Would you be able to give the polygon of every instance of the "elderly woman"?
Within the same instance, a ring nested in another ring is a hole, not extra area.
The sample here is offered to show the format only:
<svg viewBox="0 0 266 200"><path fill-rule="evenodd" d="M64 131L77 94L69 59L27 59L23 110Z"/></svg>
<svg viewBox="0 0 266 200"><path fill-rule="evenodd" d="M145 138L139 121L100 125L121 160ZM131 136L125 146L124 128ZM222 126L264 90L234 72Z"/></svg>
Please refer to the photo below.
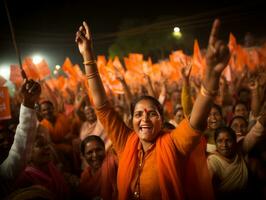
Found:
<svg viewBox="0 0 266 200"><path fill-rule="evenodd" d="M162 108L159 102L153 98L148 96L140 97L132 107L133 126L133 130L127 127L123 121L116 113L108 101L101 79L98 72L92 46L92 39L87 25L85 21L76 34L76 40L80 52L83 57L87 77L96 110L96 113L111 139L119 158L117 183L118 187L119 199L187 199L212 199L212 191L208 184L207 177L208 179L206 160L202 159L195 163L199 165L195 170L198 170L193 178L190 173L185 173L187 168L188 158L194 157L190 153L196 147L200 140L201 136L201 132L204 128L204 123L206 120L213 100L218 91L220 75L228 63L230 55L227 46L218 39L219 20L215 20L211 32L206 57L206 61L207 65L200 94L194 104L190 119L184 119L177 128L170 132L164 132L162 127L163 121L163 117ZM190 182L186 178L194 179L194 182ZM201 172L201 178L195 177ZM200 155L196 158L200 159Z"/></svg>
<svg viewBox="0 0 266 200"><path fill-rule="evenodd" d="M247 187L248 179L248 170L244 158L243 154L239 150L237 146L236 135L232 128L226 127L220 127L215 132L215 140L217 149L216 152L208 157L208 166L211 174L216 196L217 199L234 199L243 195Z"/></svg>
<svg viewBox="0 0 266 200"><path fill-rule="evenodd" d="M94 199L98 198L107 199L117 199L117 189L116 185L117 167L117 159L115 154L110 149L106 154L105 149L105 144L103 140L99 136L93 135L89 135L82 141L80 146L81 148L81 152L85 158L88 164L88 167L84 169L81 175L80 183L79 188L79 195L80 195L79 199Z"/></svg>

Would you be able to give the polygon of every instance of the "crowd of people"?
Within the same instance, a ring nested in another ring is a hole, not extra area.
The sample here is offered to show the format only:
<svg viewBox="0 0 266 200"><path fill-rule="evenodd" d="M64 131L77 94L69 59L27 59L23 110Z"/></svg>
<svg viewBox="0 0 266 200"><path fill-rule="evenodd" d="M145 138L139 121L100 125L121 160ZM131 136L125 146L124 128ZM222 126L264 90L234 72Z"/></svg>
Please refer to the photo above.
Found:
<svg viewBox="0 0 266 200"><path fill-rule="evenodd" d="M118 74L117 79L123 87L124 93L118 95L106 90L93 49L92 38L88 25L84 21L77 31L75 40L84 63L89 93L82 87L78 89L76 94L70 94L67 98L59 90L51 92L52 98L45 98L43 91L48 85L29 79L25 79L17 95L11 99L12 119L0 121L0 155L1 199L118 199L122 200L131 199L141 200L160 199L200 199L205 200L218 199L266 199L266 139L265 135L266 119L266 66L262 64L252 71L245 67L240 76L235 74L230 82L223 76L223 71L228 65L231 55L228 45L219 39L220 21L215 19L211 30L205 56L206 64L203 76L199 78L191 77L192 65L187 63L180 67L181 81L169 84L165 78L156 83L148 74L144 75L145 85L140 85L139 90L131 89L123 74ZM72 105L71 110L67 109L67 105Z"/></svg>

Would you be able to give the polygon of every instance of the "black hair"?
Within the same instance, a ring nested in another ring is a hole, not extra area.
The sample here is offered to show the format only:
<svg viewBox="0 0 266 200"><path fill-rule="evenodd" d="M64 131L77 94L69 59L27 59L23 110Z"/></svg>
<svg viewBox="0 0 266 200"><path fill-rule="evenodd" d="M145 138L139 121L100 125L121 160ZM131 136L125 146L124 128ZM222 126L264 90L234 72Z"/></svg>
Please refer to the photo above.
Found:
<svg viewBox="0 0 266 200"><path fill-rule="evenodd" d="M211 108L215 108L217 111L218 109L218 111L221 115L222 117L223 115L222 110L221 106L220 106L217 104L213 104Z"/></svg>
<svg viewBox="0 0 266 200"><path fill-rule="evenodd" d="M218 137L221 132L225 132L229 134L236 143L236 136L235 132L232 128L225 126L223 127L217 128L215 131L214 136L215 142L215 144Z"/></svg>
<svg viewBox="0 0 266 200"><path fill-rule="evenodd" d="M240 93L245 92L250 93L250 90L246 88L240 88L237 93L238 97L240 96Z"/></svg>
<svg viewBox="0 0 266 200"><path fill-rule="evenodd" d="M229 124L229 126L230 128L232 124L235 119L242 119L245 123L247 126L248 128L248 121L242 116L234 116L231 120Z"/></svg>
<svg viewBox="0 0 266 200"><path fill-rule="evenodd" d="M175 116L177 112L181 110L182 111L183 111L183 107L178 107L177 109L176 107L173 113Z"/></svg>
<svg viewBox="0 0 266 200"><path fill-rule="evenodd" d="M142 95L144 96L141 96L135 99L135 100L131 105L130 109L132 118L133 118L133 114L134 114L135 107L139 101L143 100L147 100L153 103L156 107L158 111L162 118L163 120L163 108L159 101L155 98L151 96L146 95Z"/></svg>
<svg viewBox="0 0 266 200"><path fill-rule="evenodd" d="M92 141L96 141L98 144L104 148L105 148L105 144L104 142L99 136L95 135L91 135L87 136L84 140L83 139L80 146L80 150L83 156L85 153L85 148L86 144Z"/></svg>
<svg viewBox="0 0 266 200"><path fill-rule="evenodd" d="M244 105L248 111L249 109L246 103L242 101L237 101L234 105L232 109L232 112L235 113L235 109L237 105Z"/></svg>
<svg viewBox="0 0 266 200"><path fill-rule="evenodd" d="M48 100L45 100L38 103L41 105L44 104L48 104L52 106L53 108L54 106L52 102Z"/></svg>

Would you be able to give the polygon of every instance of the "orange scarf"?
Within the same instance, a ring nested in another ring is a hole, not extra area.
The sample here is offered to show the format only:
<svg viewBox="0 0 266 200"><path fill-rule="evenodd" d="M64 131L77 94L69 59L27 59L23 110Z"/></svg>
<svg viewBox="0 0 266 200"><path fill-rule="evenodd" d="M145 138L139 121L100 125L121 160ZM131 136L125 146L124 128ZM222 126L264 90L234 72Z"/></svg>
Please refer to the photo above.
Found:
<svg viewBox="0 0 266 200"><path fill-rule="evenodd" d="M180 156L169 133L163 133L156 141L156 145L155 149L157 156L157 160L159 183L162 197L161 199L195 199L209 200L214 199L211 181L208 171L204 146L202 142L199 144L187 158ZM139 141L137 134L133 133L128 138L123 152L120 157L118 172L118 182L119 200L125 200L129 198L130 192L130 185L136 171L138 160L137 154L138 152L137 148Z"/></svg>
<svg viewBox="0 0 266 200"><path fill-rule="evenodd" d="M54 126L46 119L43 119L41 122L42 125L46 127L49 131L50 136L52 141L55 143L59 143L63 140L64 140L65 135L67 135L71 130L71 128L68 119L62 114L57 114L56 118L56 122Z"/></svg>

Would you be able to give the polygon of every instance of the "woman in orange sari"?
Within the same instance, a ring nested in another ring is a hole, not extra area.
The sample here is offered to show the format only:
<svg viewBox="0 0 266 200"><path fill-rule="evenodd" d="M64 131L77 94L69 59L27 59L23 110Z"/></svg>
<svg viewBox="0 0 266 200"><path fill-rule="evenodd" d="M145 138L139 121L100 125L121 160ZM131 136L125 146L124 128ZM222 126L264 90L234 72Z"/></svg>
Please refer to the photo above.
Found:
<svg viewBox="0 0 266 200"><path fill-rule="evenodd" d="M105 144L103 140L99 136L93 135L89 135L82 141L81 146L81 152L88 163L88 167L84 169L81 175L80 183L79 188L79 192L80 198L85 199L91 199L100 198L104 199L117 200L117 188L116 184L117 172L117 158L111 149L105 154Z"/></svg>
<svg viewBox="0 0 266 200"><path fill-rule="evenodd" d="M194 104L190 119L184 119L177 128L170 132L164 131L162 127L163 122L162 105L156 100L149 96L144 96L139 98L132 107L133 126L133 130L127 127L123 121L116 113L108 101L97 67L93 51L91 35L87 24L83 22L76 34L76 40L81 54L84 60L85 69L97 114L100 120L110 137L119 158L117 183L118 187L118 198L122 200L133 199L213 199L213 193L205 156L203 145L200 144L201 134L214 98L218 91L220 75L227 65L230 56L228 48L225 44L218 40L219 20L215 20L210 36L208 49L206 56L206 69L201 91Z"/></svg>

